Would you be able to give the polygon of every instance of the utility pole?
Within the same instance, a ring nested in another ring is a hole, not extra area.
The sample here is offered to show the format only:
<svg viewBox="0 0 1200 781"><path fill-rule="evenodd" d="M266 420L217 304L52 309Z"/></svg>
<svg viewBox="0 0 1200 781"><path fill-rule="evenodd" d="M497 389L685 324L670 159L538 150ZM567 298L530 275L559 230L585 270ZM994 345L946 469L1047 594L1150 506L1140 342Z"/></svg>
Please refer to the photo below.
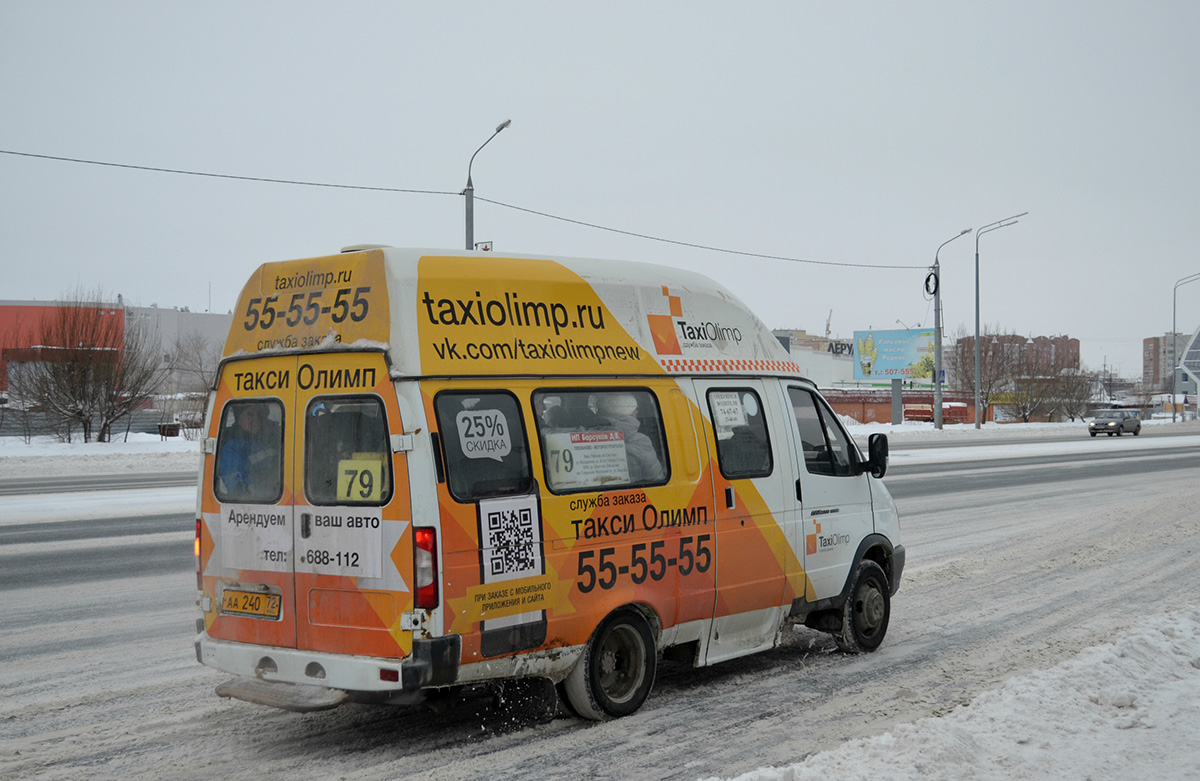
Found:
<svg viewBox="0 0 1200 781"><path fill-rule="evenodd" d="M940 263L938 257L941 248L952 241L971 232L972 228L966 228L955 236L942 243L935 252L935 261L930 274L926 279L926 287L928 291L932 279L934 300L935 332L934 406L934 428L940 430L943 426L941 378L942 374L942 329Z"/></svg>

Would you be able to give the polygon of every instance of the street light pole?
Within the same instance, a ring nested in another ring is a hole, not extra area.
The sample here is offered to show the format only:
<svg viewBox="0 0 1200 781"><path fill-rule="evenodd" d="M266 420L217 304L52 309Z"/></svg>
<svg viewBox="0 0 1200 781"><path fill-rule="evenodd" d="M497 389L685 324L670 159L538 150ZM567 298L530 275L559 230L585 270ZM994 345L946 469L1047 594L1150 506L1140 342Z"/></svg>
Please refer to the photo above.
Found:
<svg viewBox="0 0 1200 781"><path fill-rule="evenodd" d="M942 247L954 240L971 232L972 228L966 228L955 236L942 243L935 252L935 260L932 273L934 280L935 347L934 388L934 427L938 430L942 429L943 420L941 379L942 371L942 332L940 268L940 263L938 256Z"/></svg>
<svg viewBox="0 0 1200 781"><path fill-rule="evenodd" d="M1016 223L1021 218L1029 213L1023 213L986 225L976 232L975 271L975 327L974 356L975 368L974 389L975 429L981 428L981 384L980 309L979 237L984 233L1006 227Z"/></svg>
<svg viewBox="0 0 1200 781"><path fill-rule="evenodd" d="M474 250L474 231L473 196L474 190L471 175L471 169L476 155L499 133L511 125L511 119L507 119L498 125L492 135L475 151L469 162L467 183L463 193L465 197L465 240L467 250Z"/></svg>
<svg viewBox="0 0 1200 781"><path fill-rule="evenodd" d="M1172 422L1176 422L1177 392L1177 362L1175 346L1177 341L1176 334L1176 313L1177 291L1180 286L1200 279L1200 272L1181 279L1175 283L1173 293L1173 306L1172 327L1170 335L1171 345L1172 403Z"/></svg>

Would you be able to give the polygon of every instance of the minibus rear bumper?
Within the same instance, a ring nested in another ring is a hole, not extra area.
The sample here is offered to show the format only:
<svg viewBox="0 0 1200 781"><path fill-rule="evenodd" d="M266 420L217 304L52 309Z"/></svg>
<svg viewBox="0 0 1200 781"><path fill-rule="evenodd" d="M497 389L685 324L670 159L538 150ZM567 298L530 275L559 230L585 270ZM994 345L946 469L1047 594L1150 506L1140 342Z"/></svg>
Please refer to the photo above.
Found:
<svg viewBox="0 0 1200 781"><path fill-rule="evenodd" d="M412 652L407 658L395 659L355 656L241 643L214 638L202 631L197 636L194 643L198 662L208 666L267 684L278 684L355 693L415 692L427 688L452 685L457 680L461 657L461 639L458 634L429 639L414 639ZM262 701L247 696L226 692L225 696ZM346 700L344 696L340 701L321 706L328 709ZM263 702L278 707L287 707L273 702ZM309 711L322 708L304 707Z"/></svg>

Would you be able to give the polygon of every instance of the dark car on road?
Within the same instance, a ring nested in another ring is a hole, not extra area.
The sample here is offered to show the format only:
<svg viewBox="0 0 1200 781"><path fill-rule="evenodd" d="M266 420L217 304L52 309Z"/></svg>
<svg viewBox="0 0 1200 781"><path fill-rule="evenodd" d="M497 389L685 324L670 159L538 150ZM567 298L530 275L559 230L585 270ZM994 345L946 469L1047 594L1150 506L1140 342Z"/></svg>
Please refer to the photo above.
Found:
<svg viewBox="0 0 1200 781"><path fill-rule="evenodd" d="M1129 432L1136 436L1140 433L1141 423L1136 411L1111 409L1098 411L1088 425L1089 434L1093 437L1105 432L1108 436L1119 435Z"/></svg>

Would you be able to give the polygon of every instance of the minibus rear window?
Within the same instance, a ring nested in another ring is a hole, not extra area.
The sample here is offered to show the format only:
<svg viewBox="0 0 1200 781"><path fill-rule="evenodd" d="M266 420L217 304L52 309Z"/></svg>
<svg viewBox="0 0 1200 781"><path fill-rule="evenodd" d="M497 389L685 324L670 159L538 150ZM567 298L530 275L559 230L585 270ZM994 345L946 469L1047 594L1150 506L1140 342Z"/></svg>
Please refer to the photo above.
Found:
<svg viewBox="0 0 1200 781"><path fill-rule="evenodd" d="M453 392L441 392L435 399L435 408L445 461L448 486L452 496L460 502L471 502L490 497L524 494L531 490L532 480L528 449L521 412L516 399L509 393L499 391Z"/></svg>
<svg viewBox="0 0 1200 781"><path fill-rule="evenodd" d="M345 505L378 506L386 504L390 500L393 484L387 423L381 400L376 397L327 396L314 398L308 405L305 418L305 448L304 489L308 501L315 505Z"/></svg>
<svg viewBox="0 0 1200 781"><path fill-rule="evenodd" d="M273 504L281 498L283 483L283 406L278 400L255 399L229 402L222 413L217 445L214 487L217 498L220 502L250 504Z"/></svg>
<svg viewBox="0 0 1200 781"><path fill-rule="evenodd" d="M659 406L653 393L643 389L612 389L566 390L556 389L536 392L533 396L534 408L540 410L538 425L546 483L553 493L620 489L664 484L670 475Z"/></svg>

